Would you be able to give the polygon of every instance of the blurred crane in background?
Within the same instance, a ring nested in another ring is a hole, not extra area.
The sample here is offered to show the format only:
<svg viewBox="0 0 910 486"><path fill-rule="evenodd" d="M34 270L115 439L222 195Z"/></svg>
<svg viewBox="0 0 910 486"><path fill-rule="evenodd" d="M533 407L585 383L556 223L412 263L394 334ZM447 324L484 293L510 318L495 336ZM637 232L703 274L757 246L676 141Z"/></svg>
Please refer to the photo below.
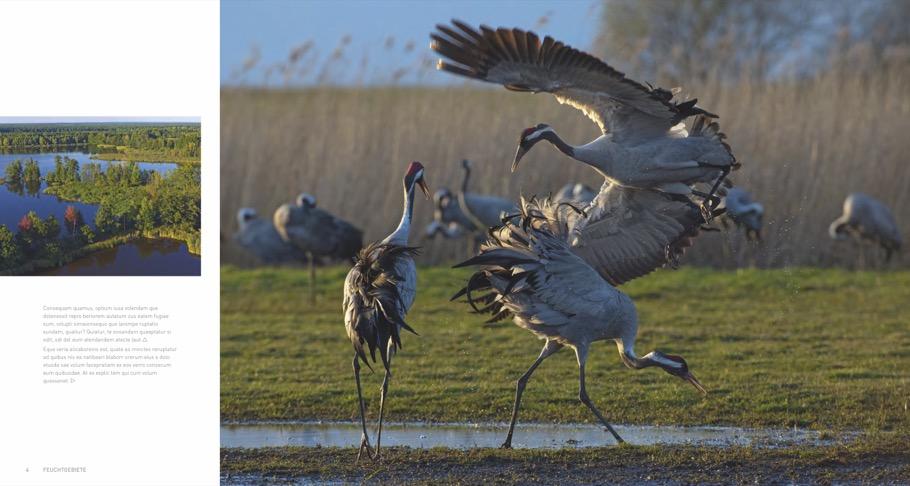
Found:
<svg viewBox="0 0 910 486"><path fill-rule="evenodd" d="M315 259L320 258L341 259L350 261L363 246L363 232L351 224L316 206L316 197L302 192L297 198L295 204L282 204L273 214L273 225L282 239L305 253L309 260L309 282L311 299L315 299Z"/></svg>
<svg viewBox="0 0 910 486"><path fill-rule="evenodd" d="M836 240L843 240L849 235L876 243L885 250L885 262L890 261L892 254L899 251L902 245L901 235L890 209L882 202L870 196L860 193L851 193L845 200L843 206L843 214L829 225L829 235Z"/></svg>

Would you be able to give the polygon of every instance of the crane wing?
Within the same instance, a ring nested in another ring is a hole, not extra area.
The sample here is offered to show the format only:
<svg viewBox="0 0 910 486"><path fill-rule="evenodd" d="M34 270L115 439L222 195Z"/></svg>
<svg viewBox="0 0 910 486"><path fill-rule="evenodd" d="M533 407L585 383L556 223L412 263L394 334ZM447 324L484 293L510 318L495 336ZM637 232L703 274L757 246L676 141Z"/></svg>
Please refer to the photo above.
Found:
<svg viewBox="0 0 910 486"><path fill-rule="evenodd" d="M481 27L478 31L460 21L452 20L453 26L437 25L437 31L431 34L431 48L447 59L438 61L439 69L458 75L502 85L511 90L553 93L560 103L568 104L582 111L599 126L603 133L612 133L613 140L618 143L660 137L685 118L698 114L714 116L695 106L695 99L679 104L670 101L674 95L668 90L650 88L628 78L622 73L595 57L559 42L548 36L541 41L533 32L515 29Z"/></svg>
<svg viewBox="0 0 910 486"><path fill-rule="evenodd" d="M523 201L521 218L509 220L491 233L491 239L483 245L479 254L455 267L478 265L482 269L473 275L466 286L453 299L465 295L477 312L493 314L492 321L515 315L526 324L534 326L559 326L567 323L576 314L602 316L617 294L584 260L574 253L561 232L553 227L539 224L543 219L536 200Z"/></svg>
<svg viewBox="0 0 910 486"><path fill-rule="evenodd" d="M674 262L692 242L704 221L700 208L692 201L651 190L627 188L610 183L606 183L587 210L587 215L570 221L568 240L572 243L572 251L595 269L602 277L613 285L618 285L648 273L669 262Z"/></svg>

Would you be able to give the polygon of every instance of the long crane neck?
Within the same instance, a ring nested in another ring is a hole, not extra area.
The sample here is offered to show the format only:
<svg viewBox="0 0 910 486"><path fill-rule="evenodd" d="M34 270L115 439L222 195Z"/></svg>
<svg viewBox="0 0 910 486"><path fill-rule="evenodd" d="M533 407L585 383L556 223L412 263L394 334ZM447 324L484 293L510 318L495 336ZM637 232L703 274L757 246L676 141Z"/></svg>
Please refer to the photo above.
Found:
<svg viewBox="0 0 910 486"><path fill-rule="evenodd" d="M404 204L402 217L398 226L383 242L404 246L407 245L413 210L414 193L416 184L412 183L409 188L406 184L404 190Z"/></svg>
<svg viewBox="0 0 910 486"><path fill-rule="evenodd" d="M623 363L628 367L634 369L641 369L657 365L658 364L649 359L647 355L641 358L637 356L634 350L634 341L628 342L624 339L617 341L618 350Z"/></svg>
<svg viewBox="0 0 910 486"><path fill-rule="evenodd" d="M471 172L471 168L468 162L464 160L463 167L465 172L463 180L461 187L461 191L465 194L468 190L468 185Z"/></svg>
<svg viewBox="0 0 910 486"><path fill-rule="evenodd" d="M561 139L555 131L547 131L542 137L564 154L572 158L588 165L592 167L606 177L612 170L612 162L616 145L611 141L609 136L604 135L587 144L578 146L569 144Z"/></svg>
<svg viewBox="0 0 910 486"><path fill-rule="evenodd" d="M576 151L579 147L574 146L562 140L556 132L551 129L542 134L541 138L549 142L561 152L569 157L576 158Z"/></svg>

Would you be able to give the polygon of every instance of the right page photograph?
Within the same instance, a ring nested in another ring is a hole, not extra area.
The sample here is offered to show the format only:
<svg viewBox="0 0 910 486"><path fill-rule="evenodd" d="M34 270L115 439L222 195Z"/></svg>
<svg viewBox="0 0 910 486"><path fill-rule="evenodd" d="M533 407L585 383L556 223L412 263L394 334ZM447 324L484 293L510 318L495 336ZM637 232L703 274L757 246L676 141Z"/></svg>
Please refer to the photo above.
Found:
<svg viewBox="0 0 910 486"><path fill-rule="evenodd" d="M220 479L222 484L905 484L910 475L910 262L904 244L910 224L910 140L910 6L904 1L849 2L580 0L576 1L280 1L221 2L221 288Z"/></svg>

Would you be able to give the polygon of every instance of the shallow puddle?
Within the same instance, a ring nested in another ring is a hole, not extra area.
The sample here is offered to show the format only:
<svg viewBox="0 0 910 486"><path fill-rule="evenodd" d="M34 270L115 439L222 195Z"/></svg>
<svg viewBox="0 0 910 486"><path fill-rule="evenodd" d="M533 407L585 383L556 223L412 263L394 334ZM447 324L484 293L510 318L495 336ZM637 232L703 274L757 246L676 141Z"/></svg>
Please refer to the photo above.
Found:
<svg viewBox="0 0 910 486"><path fill-rule="evenodd" d="M780 447L798 445L824 445L844 436L823 437L819 432L796 429L748 429L729 427L691 427L619 425L614 427L622 438L633 445L647 445L660 444L671 445L686 444L717 447L732 446ZM254 448L287 446L320 447L356 447L360 444L361 429L359 423L333 422L291 422L287 423L252 423L221 425L221 448ZM422 423L390 423L383 426L382 446L408 446L416 448L443 447L457 449L485 448L500 447L508 431L508 424ZM608 446L616 443L610 434L600 427L584 424L518 424L511 442L514 448L551 449ZM375 444L375 429L370 427L371 443Z"/></svg>

